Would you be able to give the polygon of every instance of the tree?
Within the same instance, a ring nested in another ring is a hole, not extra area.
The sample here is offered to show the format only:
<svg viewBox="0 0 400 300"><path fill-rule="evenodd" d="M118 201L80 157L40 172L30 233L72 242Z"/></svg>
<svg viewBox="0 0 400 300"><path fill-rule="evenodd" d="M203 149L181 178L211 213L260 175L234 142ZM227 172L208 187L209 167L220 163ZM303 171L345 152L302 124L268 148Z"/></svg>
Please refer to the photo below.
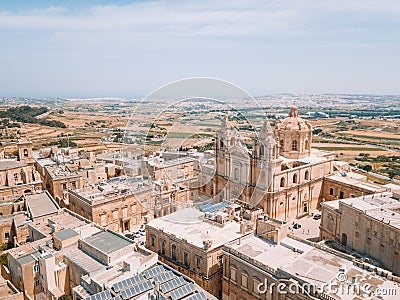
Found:
<svg viewBox="0 0 400 300"><path fill-rule="evenodd" d="M370 165L366 165L362 167L365 171L370 172L372 171L372 166Z"/></svg>

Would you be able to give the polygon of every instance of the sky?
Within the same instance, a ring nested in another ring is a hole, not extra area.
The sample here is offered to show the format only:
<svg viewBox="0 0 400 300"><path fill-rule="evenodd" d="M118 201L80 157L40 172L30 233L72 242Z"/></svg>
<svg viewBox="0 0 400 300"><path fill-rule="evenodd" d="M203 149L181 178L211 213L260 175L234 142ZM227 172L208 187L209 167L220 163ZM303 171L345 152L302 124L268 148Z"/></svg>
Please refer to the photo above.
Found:
<svg viewBox="0 0 400 300"><path fill-rule="evenodd" d="M307 0L244 0L120 1L71 0L59 1L35 0L0 0L0 96L47 97L142 97L166 83L188 77L211 77L230 81L248 91L254 96L279 93L313 94L318 93L353 93L400 94L400 0L337 0L333 1Z"/></svg>

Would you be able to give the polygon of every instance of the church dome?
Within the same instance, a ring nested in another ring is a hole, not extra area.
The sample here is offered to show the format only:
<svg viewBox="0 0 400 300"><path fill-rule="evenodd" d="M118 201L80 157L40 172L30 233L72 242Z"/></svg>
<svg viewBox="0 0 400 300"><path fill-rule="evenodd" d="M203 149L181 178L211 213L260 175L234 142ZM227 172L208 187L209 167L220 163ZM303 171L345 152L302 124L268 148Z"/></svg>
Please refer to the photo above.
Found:
<svg viewBox="0 0 400 300"><path fill-rule="evenodd" d="M298 110L297 106L294 105L290 107L290 111L289 116L276 126L280 130L289 130L293 131L302 130L311 130L311 124L310 124L303 119L298 115Z"/></svg>

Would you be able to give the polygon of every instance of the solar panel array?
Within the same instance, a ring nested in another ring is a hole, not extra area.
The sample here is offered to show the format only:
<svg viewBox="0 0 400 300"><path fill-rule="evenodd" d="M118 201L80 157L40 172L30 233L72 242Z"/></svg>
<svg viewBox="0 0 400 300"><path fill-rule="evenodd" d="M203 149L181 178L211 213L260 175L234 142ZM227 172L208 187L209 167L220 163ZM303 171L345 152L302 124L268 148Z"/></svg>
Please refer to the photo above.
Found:
<svg viewBox="0 0 400 300"><path fill-rule="evenodd" d="M133 297L134 297L152 289L153 289L153 287L152 283L148 280L138 284L121 292L121 296L123 300L130 299Z"/></svg>
<svg viewBox="0 0 400 300"><path fill-rule="evenodd" d="M177 277L172 271L167 271L167 272L160 274L154 277L154 282L156 282L162 284Z"/></svg>
<svg viewBox="0 0 400 300"><path fill-rule="evenodd" d="M142 274L138 274L138 275L131 277L121 281L117 282L112 285L112 289L117 293L121 291L131 287L140 282L145 281L145 279Z"/></svg>
<svg viewBox="0 0 400 300"><path fill-rule="evenodd" d="M209 213L223 209L229 206L229 203L227 202L220 202L222 203L213 204L215 205L209 204L210 203L200 206L200 208L201 210L206 213Z"/></svg>
<svg viewBox="0 0 400 300"><path fill-rule="evenodd" d="M121 297L117 296L113 298L111 299L113 300L122 300Z"/></svg>
<svg viewBox="0 0 400 300"><path fill-rule="evenodd" d="M93 295L85 299L86 300L108 300L113 298L109 290L106 290L99 293Z"/></svg>
<svg viewBox="0 0 400 300"><path fill-rule="evenodd" d="M186 282L182 276L181 276L174 279L163 284L161 284L160 289L162 293L166 293L175 289L185 284Z"/></svg>
<svg viewBox="0 0 400 300"><path fill-rule="evenodd" d="M171 292L170 296L172 300L176 300L181 299L189 295L195 291L194 285L190 283L191 284L187 284Z"/></svg>
<svg viewBox="0 0 400 300"><path fill-rule="evenodd" d="M143 273L145 277L145 278L149 279L152 278L157 275L165 272L165 270L163 266L161 265L157 265L159 266L154 267L151 269L144 271Z"/></svg>
<svg viewBox="0 0 400 300"><path fill-rule="evenodd" d="M184 300L207 300L207 298L205 294L203 293L205 292L199 292L195 294L191 296L190 296Z"/></svg>

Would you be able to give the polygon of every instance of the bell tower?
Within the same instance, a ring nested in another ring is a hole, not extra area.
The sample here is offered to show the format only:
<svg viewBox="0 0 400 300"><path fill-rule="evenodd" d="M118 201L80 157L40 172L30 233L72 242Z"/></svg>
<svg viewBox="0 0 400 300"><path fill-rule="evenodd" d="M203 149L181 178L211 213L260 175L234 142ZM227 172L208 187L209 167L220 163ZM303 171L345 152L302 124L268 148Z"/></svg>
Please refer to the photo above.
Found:
<svg viewBox="0 0 400 300"><path fill-rule="evenodd" d="M258 181L254 184L259 187L268 190L270 187L272 182L276 164L279 155L277 147L277 143L274 136L273 130L268 120L265 120L258 139L256 139L253 148L253 155L257 162L255 166L259 171L255 172L256 177L254 179Z"/></svg>
<svg viewBox="0 0 400 300"><path fill-rule="evenodd" d="M20 137L17 143L18 149L18 160L24 162L25 162L29 165L33 165L34 164L34 160L32 154L32 142L26 137Z"/></svg>

